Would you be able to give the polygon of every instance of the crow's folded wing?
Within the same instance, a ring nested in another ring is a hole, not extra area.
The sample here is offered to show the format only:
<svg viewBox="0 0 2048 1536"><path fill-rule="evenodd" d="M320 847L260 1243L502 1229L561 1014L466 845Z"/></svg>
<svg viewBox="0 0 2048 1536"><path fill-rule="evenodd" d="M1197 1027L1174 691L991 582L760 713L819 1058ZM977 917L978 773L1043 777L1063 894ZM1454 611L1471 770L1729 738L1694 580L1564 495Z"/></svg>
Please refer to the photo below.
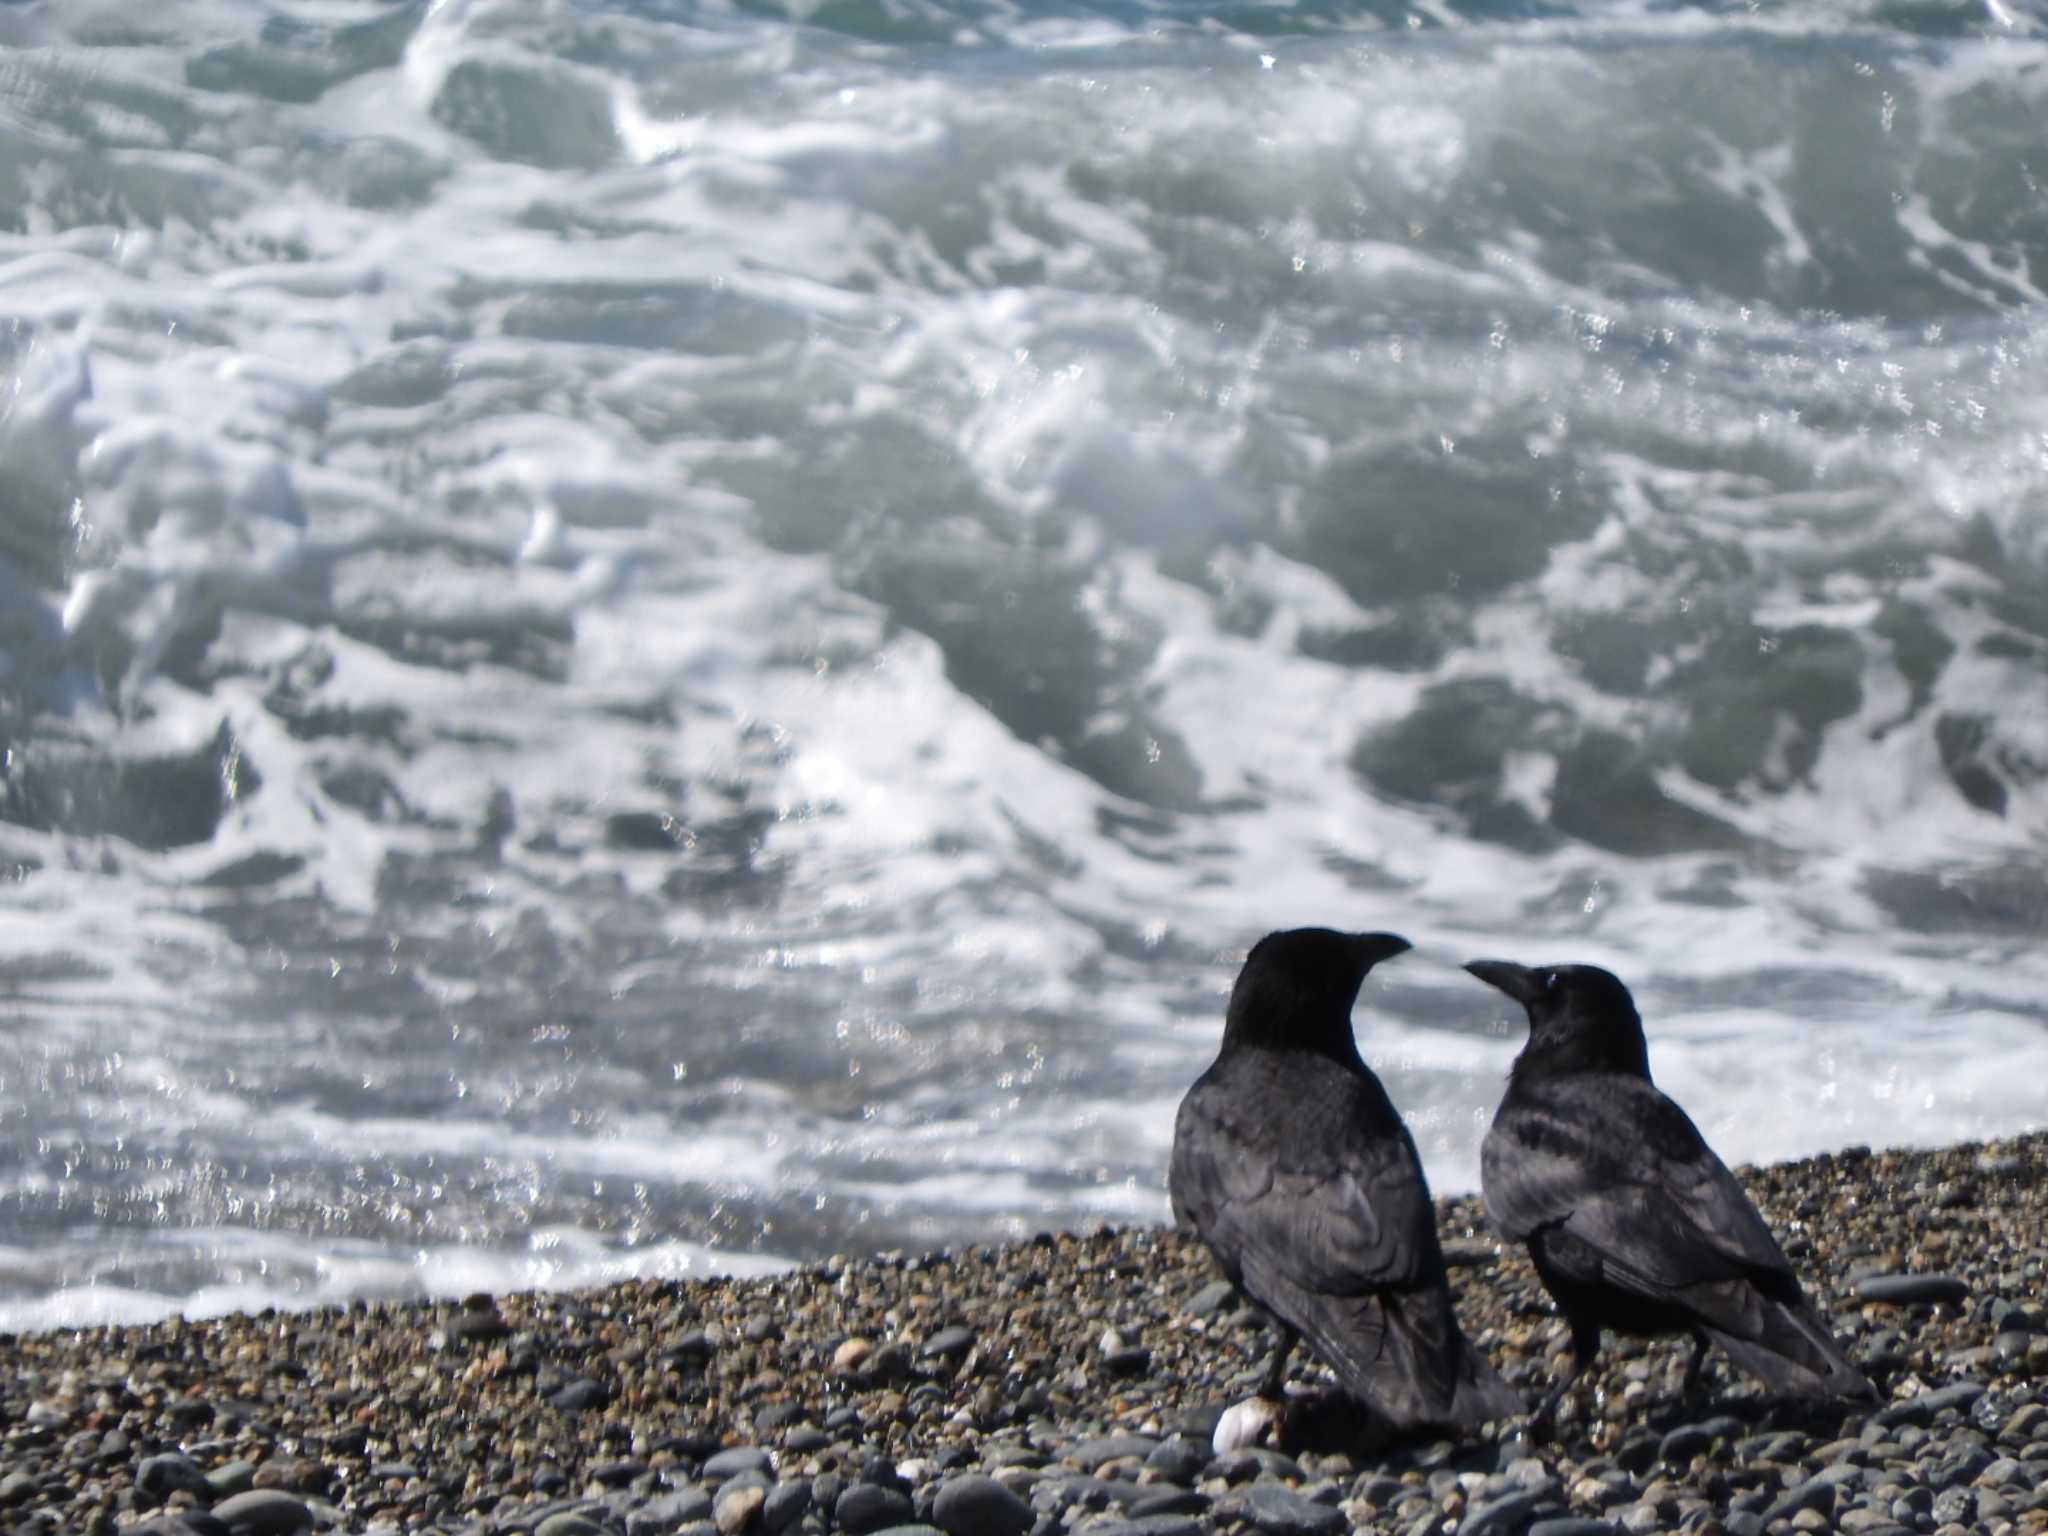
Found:
<svg viewBox="0 0 2048 1536"><path fill-rule="evenodd" d="M1427 1190L1412 1142L1403 1129L1380 1135L1338 1122L1323 1136L1300 1136L1294 1128L1238 1116L1230 1094L1204 1092L1201 1084L1182 1102L1169 1178L1176 1214L1202 1234L1229 1272L1257 1296L1266 1289L1260 1277L1283 1277L1290 1289L1338 1297L1433 1282L1443 1274Z"/></svg>
<svg viewBox="0 0 2048 1536"><path fill-rule="evenodd" d="M1720 1280L1745 1279L1771 1290L1797 1284L1785 1256L1746 1193L1679 1107L1646 1081L1624 1075L1584 1074L1512 1087L1482 1147L1482 1183L1488 1217L1503 1234L1522 1241L1552 1231L1574 1240L1574 1250L1597 1254L1604 1282L1657 1299Z"/></svg>

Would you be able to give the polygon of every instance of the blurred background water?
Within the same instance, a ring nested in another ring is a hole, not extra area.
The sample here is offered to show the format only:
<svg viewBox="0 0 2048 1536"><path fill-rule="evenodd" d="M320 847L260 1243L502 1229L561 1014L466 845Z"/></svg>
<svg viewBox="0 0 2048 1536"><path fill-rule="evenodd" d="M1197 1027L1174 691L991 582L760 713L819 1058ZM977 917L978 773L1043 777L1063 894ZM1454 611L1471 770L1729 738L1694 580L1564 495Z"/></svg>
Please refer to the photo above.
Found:
<svg viewBox="0 0 2048 1536"><path fill-rule="evenodd" d="M1659 1075L1731 1159L2010 1132L2048 1119L2048 196L2048 32L2017 0L1830 0L1724 5L1427 0L727 0L16 0L0 23L0 1327L759 1266L793 1258L1165 1216L1163 1158L1177 1096L1209 1058L1237 960L1271 926L1393 927L1419 946L1370 981L1358 1025L1443 1190L1466 1188L1519 1026L1455 965L1476 954L1607 963L1637 988Z"/></svg>

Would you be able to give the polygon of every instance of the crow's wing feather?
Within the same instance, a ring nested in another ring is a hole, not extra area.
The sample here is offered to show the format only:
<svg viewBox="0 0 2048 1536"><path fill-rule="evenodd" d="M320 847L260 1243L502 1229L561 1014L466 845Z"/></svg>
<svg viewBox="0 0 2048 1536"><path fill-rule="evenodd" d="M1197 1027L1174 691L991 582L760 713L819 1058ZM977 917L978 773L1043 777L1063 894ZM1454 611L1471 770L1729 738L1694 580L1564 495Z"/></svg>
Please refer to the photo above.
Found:
<svg viewBox="0 0 2048 1536"><path fill-rule="evenodd" d="M1439 1280L1443 1269L1423 1175L1412 1142L1396 1123L1392 1134L1368 1134L1354 1118L1312 1102L1295 1104L1295 1116L1276 1125L1270 1118L1248 1119L1233 1111L1247 1099L1221 1085L1198 1083L1180 1106L1170 1178L1176 1213L1199 1231L1231 1274L1258 1296L1258 1276L1283 1276L1291 1289L1339 1297Z"/></svg>
<svg viewBox="0 0 2048 1536"><path fill-rule="evenodd" d="M1487 1215L1505 1235L1525 1241L1543 1231L1559 1231L1600 1256L1602 1280L1659 1299L1710 1282L1743 1278L1770 1290L1797 1285L1789 1263L1746 1193L1678 1106L1647 1082L1623 1075L1585 1074L1512 1089L1482 1147L1482 1177Z"/></svg>

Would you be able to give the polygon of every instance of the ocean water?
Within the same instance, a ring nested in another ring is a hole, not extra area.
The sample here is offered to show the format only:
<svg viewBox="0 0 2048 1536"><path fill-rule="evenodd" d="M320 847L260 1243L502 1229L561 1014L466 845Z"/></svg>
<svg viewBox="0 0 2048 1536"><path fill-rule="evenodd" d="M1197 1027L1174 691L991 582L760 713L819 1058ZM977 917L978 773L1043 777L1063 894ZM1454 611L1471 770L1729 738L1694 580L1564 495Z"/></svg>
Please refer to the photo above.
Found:
<svg viewBox="0 0 2048 1536"><path fill-rule="evenodd" d="M1264 930L1302 923L1398 929L1418 946L1368 982L1358 1028L1444 1191L1466 1188L1520 1025L1457 964L1477 955L1608 964L1636 988L1659 1076L1731 1160L2004 1133L2048 1122L2048 21L2024 1L1024 0L13 0L0 26L0 1328L762 1267L821 1254L982 1240L1095 1221L1160 1220L1173 1105L1212 1053L1235 964Z"/></svg>

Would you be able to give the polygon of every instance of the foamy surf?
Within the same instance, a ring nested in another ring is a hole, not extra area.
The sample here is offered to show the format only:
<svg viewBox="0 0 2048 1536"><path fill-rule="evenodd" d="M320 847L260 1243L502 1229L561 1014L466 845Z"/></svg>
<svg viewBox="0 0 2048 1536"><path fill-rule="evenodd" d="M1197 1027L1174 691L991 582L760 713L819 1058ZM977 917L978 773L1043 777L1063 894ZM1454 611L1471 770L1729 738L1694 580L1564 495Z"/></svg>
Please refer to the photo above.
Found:
<svg viewBox="0 0 2048 1536"><path fill-rule="evenodd" d="M141 34L69 5L9 10L0 171L18 214L0 233L0 855L5 1034L0 1300L22 1324L535 1285L1158 1218L1172 1104L1212 1051L1231 974L1260 932L1302 922L1399 929L1419 946L1366 990L1360 1042L1410 1116L1439 1191L1465 1190L1516 1032L1456 965L1476 954L1608 964L1642 999L1658 1075L1733 1160L2034 1127L2048 1021L2043 431L2048 425L2030 162L2043 47L2030 27L1830 5L1683 13L1094 6L1062 15L932 2L853 19L646 5L446 4L366 16L191 0Z"/></svg>

